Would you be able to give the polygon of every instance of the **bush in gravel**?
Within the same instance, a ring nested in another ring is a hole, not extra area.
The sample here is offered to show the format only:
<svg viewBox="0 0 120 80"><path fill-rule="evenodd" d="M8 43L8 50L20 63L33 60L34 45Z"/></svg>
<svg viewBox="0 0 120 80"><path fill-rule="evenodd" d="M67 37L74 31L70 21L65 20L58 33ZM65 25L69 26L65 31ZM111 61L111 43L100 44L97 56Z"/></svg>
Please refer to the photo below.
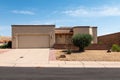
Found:
<svg viewBox="0 0 120 80"><path fill-rule="evenodd" d="M116 44L113 44L111 50L114 52L120 52L120 46Z"/></svg>
<svg viewBox="0 0 120 80"><path fill-rule="evenodd" d="M0 46L0 48L4 48L2 49L7 48L7 44L4 44Z"/></svg>
<svg viewBox="0 0 120 80"><path fill-rule="evenodd" d="M71 54L71 50L69 48L67 51L67 54Z"/></svg>
<svg viewBox="0 0 120 80"><path fill-rule="evenodd" d="M92 37L90 34L75 34L72 38L72 40L73 44L77 47L79 47L79 51L82 52L84 52L84 48L90 45L93 38Z"/></svg>
<svg viewBox="0 0 120 80"><path fill-rule="evenodd" d="M2 49L7 48L12 48L12 41L8 41L8 42L3 44L3 45L0 46L0 48L4 48Z"/></svg>

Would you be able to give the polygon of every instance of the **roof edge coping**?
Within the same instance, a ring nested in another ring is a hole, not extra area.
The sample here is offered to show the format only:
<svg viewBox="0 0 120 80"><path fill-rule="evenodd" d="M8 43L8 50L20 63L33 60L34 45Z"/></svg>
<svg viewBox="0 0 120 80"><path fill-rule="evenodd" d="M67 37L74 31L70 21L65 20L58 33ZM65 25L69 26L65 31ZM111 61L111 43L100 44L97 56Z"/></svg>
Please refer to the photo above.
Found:
<svg viewBox="0 0 120 80"><path fill-rule="evenodd" d="M13 27L23 27L27 26L25 27L34 26L39 27L43 26L50 27L55 27L55 25L10 25Z"/></svg>

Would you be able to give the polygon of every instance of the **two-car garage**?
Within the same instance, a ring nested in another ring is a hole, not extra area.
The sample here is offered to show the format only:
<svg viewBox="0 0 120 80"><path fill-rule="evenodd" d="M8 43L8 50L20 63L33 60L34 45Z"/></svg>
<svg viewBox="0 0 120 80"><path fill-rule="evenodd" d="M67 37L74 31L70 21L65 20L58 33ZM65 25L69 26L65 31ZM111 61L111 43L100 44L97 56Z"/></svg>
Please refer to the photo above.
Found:
<svg viewBox="0 0 120 80"><path fill-rule="evenodd" d="M50 47L50 40L49 42L50 38L49 40L49 35L19 35L18 38L18 48L45 48Z"/></svg>
<svg viewBox="0 0 120 80"><path fill-rule="evenodd" d="M12 25L12 48L48 48L53 47L53 46L55 42L55 25Z"/></svg>

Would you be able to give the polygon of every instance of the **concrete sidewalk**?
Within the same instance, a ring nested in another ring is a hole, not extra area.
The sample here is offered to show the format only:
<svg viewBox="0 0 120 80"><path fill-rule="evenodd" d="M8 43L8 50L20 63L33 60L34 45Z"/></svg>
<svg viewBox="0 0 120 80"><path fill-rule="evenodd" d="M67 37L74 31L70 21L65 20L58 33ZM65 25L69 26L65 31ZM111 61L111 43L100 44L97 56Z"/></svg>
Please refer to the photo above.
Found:
<svg viewBox="0 0 120 80"><path fill-rule="evenodd" d="M120 62L112 62L98 61L50 61L47 63L39 63L33 64L35 63L31 64L33 63L29 64L23 64L25 63L17 65L13 66L14 67L49 67L64 68L120 68Z"/></svg>
<svg viewBox="0 0 120 80"><path fill-rule="evenodd" d="M51 66L53 65L55 67L66 67L73 68L71 67L78 68L120 68L120 62L114 62L100 61L50 61L48 66L52 67ZM47 67L47 66L46 65L46 67Z"/></svg>
<svg viewBox="0 0 120 80"><path fill-rule="evenodd" d="M47 63L40 62L38 63L17 63L16 65L12 64L4 64L0 65L2 68L2 66L15 67L39 67L37 68L42 67L49 67L64 68L120 68L120 62L112 62L98 61L50 61Z"/></svg>
<svg viewBox="0 0 120 80"><path fill-rule="evenodd" d="M42 62L32 63L16 63L16 65L12 64L4 64L0 65L3 66L8 67L6 66L11 67L49 67L64 68L120 68L120 62L113 62L99 61L50 61L47 63Z"/></svg>

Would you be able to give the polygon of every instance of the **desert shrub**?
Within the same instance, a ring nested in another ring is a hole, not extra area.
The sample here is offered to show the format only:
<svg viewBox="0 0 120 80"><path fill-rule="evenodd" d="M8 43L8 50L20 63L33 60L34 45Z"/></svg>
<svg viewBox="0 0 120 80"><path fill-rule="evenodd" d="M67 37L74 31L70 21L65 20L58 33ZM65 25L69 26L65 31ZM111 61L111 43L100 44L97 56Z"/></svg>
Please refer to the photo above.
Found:
<svg viewBox="0 0 120 80"><path fill-rule="evenodd" d="M73 44L77 47L79 47L79 51L82 52L84 52L84 48L90 45L93 38L92 37L90 34L75 34L72 38L72 40Z"/></svg>
<svg viewBox="0 0 120 80"><path fill-rule="evenodd" d="M8 42L0 46L0 48L12 48L12 41L8 41Z"/></svg>
<svg viewBox="0 0 120 80"><path fill-rule="evenodd" d="M4 44L0 46L0 48L7 48L7 44Z"/></svg>
<svg viewBox="0 0 120 80"><path fill-rule="evenodd" d="M69 48L67 51L67 54L71 54L71 50Z"/></svg>
<svg viewBox="0 0 120 80"><path fill-rule="evenodd" d="M113 44L111 50L114 52L120 52L120 46L116 44Z"/></svg>

